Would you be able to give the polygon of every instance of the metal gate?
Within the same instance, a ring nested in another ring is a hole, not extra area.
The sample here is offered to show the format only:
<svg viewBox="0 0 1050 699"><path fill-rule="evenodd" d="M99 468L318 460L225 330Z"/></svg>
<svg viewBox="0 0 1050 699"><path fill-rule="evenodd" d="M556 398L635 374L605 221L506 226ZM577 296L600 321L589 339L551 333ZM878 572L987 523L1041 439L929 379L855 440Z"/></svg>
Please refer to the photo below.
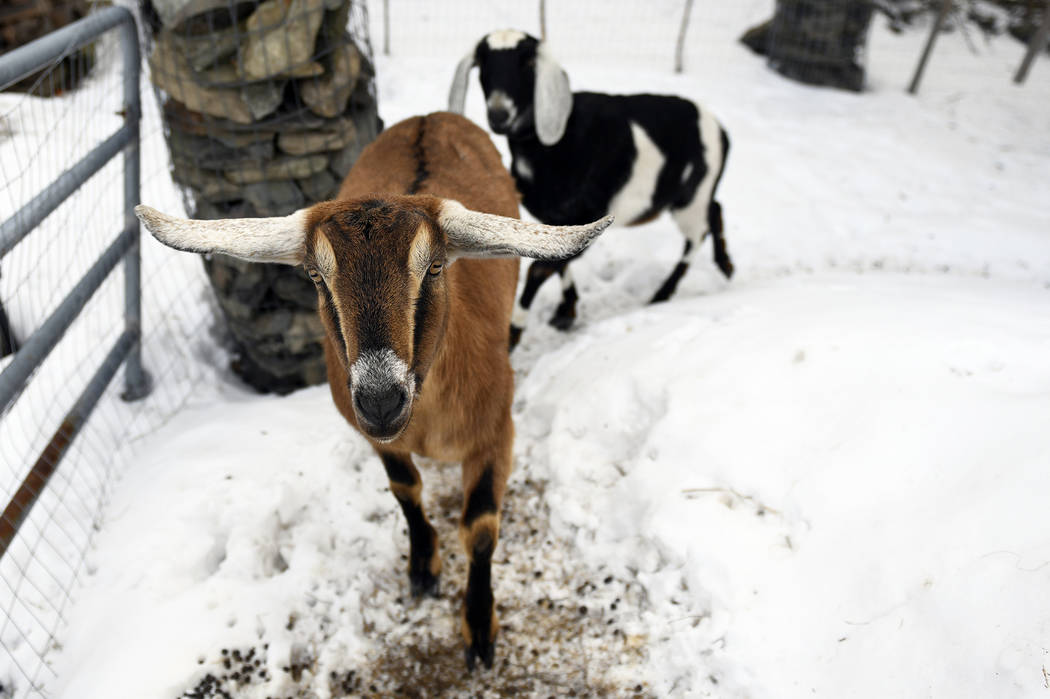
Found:
<svg viewBox="0 0 1050 699"><path fill-rule="evenodd" d="M0 515L0 559L5 555L26 518L121 365L125 366L124 400L138 400L150 392L150 381L141 361L141 335L139 225L132 208L139 202L140 167L139 148L140 101L139 96L140 59L137 30L133 15L125 8L111 6L0 57L0 91L53 64L110 31L119 33L123 71L123 125L0 224L0 261L72 194L119 153L123 153L124 214L118 234L56 308L19 347L0 376L0 417L9 411L32 379L35 371L61 341L64 334L120 261L124 262L124 328L73 404L34 463L28 466L25 476ZM23 671L28 681L36 689L36 674Z"/></svg>

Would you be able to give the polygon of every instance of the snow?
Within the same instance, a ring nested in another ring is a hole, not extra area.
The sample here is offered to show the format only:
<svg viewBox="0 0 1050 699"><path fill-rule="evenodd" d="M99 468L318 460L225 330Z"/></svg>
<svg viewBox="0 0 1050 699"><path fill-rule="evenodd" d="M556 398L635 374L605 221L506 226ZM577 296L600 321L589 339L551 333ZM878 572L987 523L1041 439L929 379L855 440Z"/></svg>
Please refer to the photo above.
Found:
<svg viewBox="0 0 1050 699"><path fill-rule="evenodd" d="M610 230L572 268L581 295L579 323L566 335L546 326L559 294L553 281L540 291L513 362L517 374L515 458L494 575L502 625L495 671L465 675L457 623L464 568L457 537L459 467L423 463L426 507L439 531L445 564L442 598L417 602L408 596L405 526L376 456L340 419L324 386L281 398L255 396L227 381L203 388L176 416L134 443L135 464L116 486L89 565L93 572L70 614L50 691L56 697L166 697L222 686L244 697L376 694L562 696L568 694L749 697L1045 696L1050 672L1050 516L1044 502L1050 489L1050 217L1045 194L1050 168L1045 57L1020 89L1008 82L1024 47L1004 37L970 50L958 32L941 37L918 98L902 93L925 35L893 35L876 19L869 54L870 91L854 96L782 80L734 41L744 29L768 16L772 2L698 3L684 75L670 74L670 54L630 51L631 24L557 5L549 21L553 46L577 89L670 92L701 100L726 124L733 144L720 192L737 276L724 282L703 250L670 304L643 306L681 254L681 238L667 216L643 228ZM497 8L406 22L414 3L392 2L399 20L393 56L378 58L380 112L387 123L444 106L454 64L482 33L510 23L535 32L528 18ZM658 0L642 35L660 23L672 37L677 4ZM466 114L484 124L480 89L472 82Z"/></svg>
<svg viewBox="0 0 1050 699"><path fill-rule="evenodd" d="M1050 546L1043 526L1050 475L1042 468L1050 441L1050 369L1044 360L1050 345L1047 292L1011 285L891 275L830 277L778 280L608 320L541 360L518 390L528 408L520 424L531 464L551 479L553 527L576 532L575 543L597 559L617 559L640 573L653 607L712 615L694 631L668 630L680 643L668 645L663 670L699 689L704 678L691 673L688 658L715 646L709 667L752 696L853 695L864 676L862 695L1006 696L1035 690L1050 624L1044 601ZM702 590L702 601L691 610L685 590ZM600 492L584 499L581 483ZM967 658L958 665L935 658Z"/></svg>

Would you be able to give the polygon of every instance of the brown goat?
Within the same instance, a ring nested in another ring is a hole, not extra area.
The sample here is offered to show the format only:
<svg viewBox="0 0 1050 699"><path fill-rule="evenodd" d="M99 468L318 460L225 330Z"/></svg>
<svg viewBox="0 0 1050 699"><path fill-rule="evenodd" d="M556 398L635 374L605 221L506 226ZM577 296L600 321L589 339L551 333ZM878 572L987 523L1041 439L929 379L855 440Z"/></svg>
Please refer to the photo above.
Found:
<svg viewBox="0 0 1050 699"><path fill-rule="evenodd" d="M325 348L329 384L335 404L348 422L368 438L381 459L408 524L410 539L409 575L412 593L437 595L441 564L436 533L427 520L421 502L422 483L410 454L462 463L464 502L459 533L470 562L462 624L468 668L478 659L491 668L497 624L490 581L491 557L498 541L501 503L512 464L513 426L511 416L513 376L508 357L508 328L516 287L519 256L559 259L578 253L611 222L610 217L586 226L555 227L519 221L516 188L486 133L462 117L444 112L405 120L381 134L363 153L343 184L337 198L279 218L194 221L173 218L141 205L135 211L159 241L183 251L223 253L254 261L302 264L317 286L320 315L326 329Z"/></svg>

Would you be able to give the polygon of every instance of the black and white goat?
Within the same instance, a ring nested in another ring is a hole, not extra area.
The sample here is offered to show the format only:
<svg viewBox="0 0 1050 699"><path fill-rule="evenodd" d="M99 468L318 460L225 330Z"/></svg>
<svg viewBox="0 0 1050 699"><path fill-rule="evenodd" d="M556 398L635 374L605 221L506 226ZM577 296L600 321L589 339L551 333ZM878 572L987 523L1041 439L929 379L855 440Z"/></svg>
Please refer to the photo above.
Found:
<svg viewBox="0 0 1050 699"><path fill-rule="evenodd" d="M587 223L608 214L629 225L649 221L667 209L686 239L683 257L652 298L652 303L669 299L703 240L709 232L714 240L714 261L727 278L734 273L724 239L721 206L713 198L725 165L730 140L712 113L685 99L658 94L615 95L587 92L572 93L564 70L550 57L544 42L515 29L490 32L458 64L449 97L449 111L463 113L470 68L478 66L491 130L507 137L513 160L511 171L526 208L542 223L563 225ZM562 299L550 324L565 330L575 321L577 294L567 261L534 261L528 270L525 287L512 319L511 346L517 343L537 290L556 271L562 279Z"/></svg>

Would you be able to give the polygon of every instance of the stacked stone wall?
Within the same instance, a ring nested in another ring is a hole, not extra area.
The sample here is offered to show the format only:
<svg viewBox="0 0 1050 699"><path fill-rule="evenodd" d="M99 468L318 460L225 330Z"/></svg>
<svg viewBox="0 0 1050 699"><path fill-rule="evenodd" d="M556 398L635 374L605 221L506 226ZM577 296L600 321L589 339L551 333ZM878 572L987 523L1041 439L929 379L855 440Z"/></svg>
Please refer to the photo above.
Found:
<svg viewBox="0 0 1050 699"><path fill-rule="evenodd" d="M204 218L281 216L332 196L358 156L381 128L376 113L374 78L363 8L347 0L154 0L145 7L153 28L149 59L151 79L161 96L175 181L184 186L192 216ZM227 319L233 342L233 370L257 389L282 393L325 379L321 339L324 332L316 313L316 290L298 268L248 263L221 256L206 258L205 267Z"/></svg>

